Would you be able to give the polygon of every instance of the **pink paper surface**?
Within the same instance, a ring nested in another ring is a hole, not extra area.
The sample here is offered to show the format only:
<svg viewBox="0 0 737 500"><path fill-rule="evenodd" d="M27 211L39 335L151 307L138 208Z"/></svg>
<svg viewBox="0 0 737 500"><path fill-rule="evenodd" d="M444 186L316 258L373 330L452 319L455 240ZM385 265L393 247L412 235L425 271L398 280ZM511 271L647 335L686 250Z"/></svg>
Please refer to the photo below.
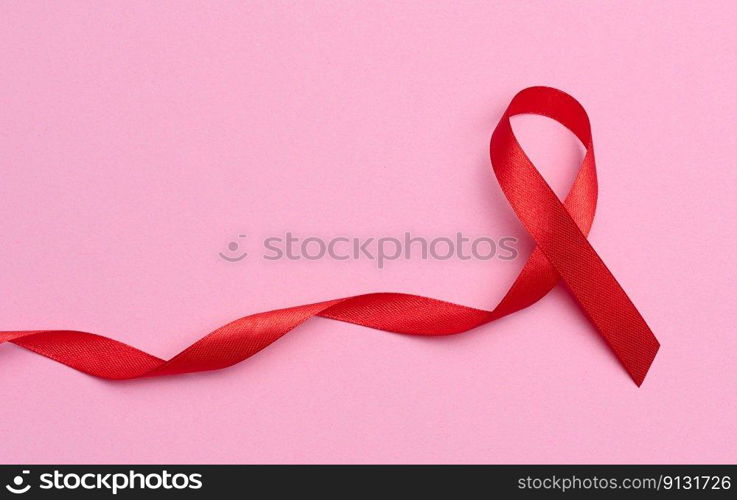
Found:
<svg viewBox="0 0 737 500"><path fill-rule="evenodd" d="M409 292L489 309L497 303L525 261L397 260L380 269L370 261L266 261L260 258L260 238L286 232L323 237L421 235L517 236L524 257L532 247L491 174L488 157L489 135L513 94L529 85L553 85L583 102L592 120L600 183L599 205L590 240L648 321L663 345L642 388L637 388L562 287L531 308L458 337L429 339L411 338L321 319L312 320L249 360L225 371L119 383L95 379L11 345L0 345L0 461L37 463L96 462L252 463L315 462L629 463L734 462L737 458L737 370L735 230L737 131L735 3L727 2L18 2L0 4L0 295L0 329L78 329L107 335L162 357L171 356L216 327L246 314L372 291ZM571 135L545 119L523 118L514 122L524 146L559 193L570 183L582 154ZM217 257L238 234L247 234L248 258L232 264Z"/></svg>

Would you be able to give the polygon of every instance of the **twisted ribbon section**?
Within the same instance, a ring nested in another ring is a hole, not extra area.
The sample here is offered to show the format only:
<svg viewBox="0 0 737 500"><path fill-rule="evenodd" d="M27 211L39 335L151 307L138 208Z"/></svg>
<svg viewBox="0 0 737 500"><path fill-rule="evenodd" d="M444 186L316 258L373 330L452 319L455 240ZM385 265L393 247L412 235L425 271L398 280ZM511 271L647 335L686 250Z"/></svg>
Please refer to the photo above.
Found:
<svg viewBox="0 0 737 500"><path fill-rule="evenodd" d="M558 90L545 87L530 87L514 97L492 135L490 149L493 170L511 206L537 245L515 281L497 307L488 311L415 295L396 293L373 293L255 314L238 319L213 331L169 360L164 360L112 339L91 333L67 330L0 331L0 343L10 342L87 374L106 379L130 379L148 376L169 375L225 368L250 357L312 317L318 316L407 335L435 336L461 333L525 308L538 301L562 280L638 386L642 383L659 347L658 342L633 304L587 240L597 202L597 181L589 120L583 107L572 97ZM519 114L539 114L556 120L575 134L587 149L577 175L565 200L561 202L522 150L511 128L510 117Z"/></svg>

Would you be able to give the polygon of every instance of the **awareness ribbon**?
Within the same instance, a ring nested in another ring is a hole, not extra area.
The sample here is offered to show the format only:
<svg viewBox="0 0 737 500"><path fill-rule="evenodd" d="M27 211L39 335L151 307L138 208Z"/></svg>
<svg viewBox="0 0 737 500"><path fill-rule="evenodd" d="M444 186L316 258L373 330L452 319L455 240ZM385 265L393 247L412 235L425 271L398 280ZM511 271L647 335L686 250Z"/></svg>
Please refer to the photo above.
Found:
<svg viewBox="0 0 737 500"><path fill-rule="evenodd" d="M499 183L512 208L537 245L520 273L497 307L488 311L415 295L398 293L373 293L260 313L238 319L211 332L169 360L164 360L110 338L91 333L68 330L0 331L0 343L9 342L96 377L119 380L221 369L237 363L253 355L312 317L317 316L407 335L436 336L461 333L530 306L545 296L561 279L637 385L641 385L658 350L659 343L634 305L587 240L597 202L597 182L590 124L585 110L574 98L556 89L545 87L531 87L521 91L513 98L492 135L490 149L492 166ZM518 114L536 114L546 116L562 124L578 137L587 150L566 200L561 202L523 151L511 128L510 117Z"/></svg>

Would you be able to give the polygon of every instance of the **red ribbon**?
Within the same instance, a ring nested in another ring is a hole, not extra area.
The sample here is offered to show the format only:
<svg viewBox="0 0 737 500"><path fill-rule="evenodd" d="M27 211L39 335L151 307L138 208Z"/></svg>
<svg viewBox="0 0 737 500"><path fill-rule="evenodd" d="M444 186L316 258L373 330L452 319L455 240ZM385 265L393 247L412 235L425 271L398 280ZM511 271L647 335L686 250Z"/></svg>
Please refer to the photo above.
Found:
<svg viewBox="0 0 737 500"><path fill-rule="evenodd" d="M261 313L241 318L215 330L169 360L164 360L112 339L90 333L66 330L45 330L0 332L0 343L10 342L91 375L107 379L129 379L147 376L168 375L225 368L248 358L312 317L319 316L401 334L431 336L461 333L522 309L536 302L562 280L638 386L642 383L659 347L659 343L629 298L587 240L597 201L597 181L589 120L583 107L572 97L558 90L545 87L532 87L522 91L514 97L492 135L490 150L493 169L506 197L517 215L537 245L512 286L496 308L488 311L414 295L394 293L374 293ZM525 113L543 115L557 121L572 131L586 147L586 153L576 178L565 200L561 202L522 150L511 129L510 116Z"/></svg>

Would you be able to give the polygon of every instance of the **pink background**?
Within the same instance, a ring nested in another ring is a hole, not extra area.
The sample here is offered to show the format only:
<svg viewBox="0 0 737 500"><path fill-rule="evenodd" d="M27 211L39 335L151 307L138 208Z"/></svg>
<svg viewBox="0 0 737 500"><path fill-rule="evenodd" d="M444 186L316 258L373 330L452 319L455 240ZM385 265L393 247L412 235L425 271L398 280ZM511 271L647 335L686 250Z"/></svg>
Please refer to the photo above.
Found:
<svg viewBox="0 0 737 500"><path fill-rule="evenodd" d="M591 114L600 176L600 205L590 238L664 344L643 387L637 389L562 288L529 309L461 336L433 340L405 337L320 319L309 322L250 360L226 371L121 383L97 380L11 345L0 346L0 460L4 462L517 462L734 462L737 458L737 345L735 305L736 65L734 2L13 2L0 5L0 291L0 329L72 328L101 333L167 358L220 324L253 312L372 291L403 291L485 308L494 307L524 261L391 262L381 271L371 262L265 262L257 257L232 265L216 257L238 233L247 233L255 256L259 237L291 231L328 237L416 234L519 236L526 256L531 246L490 173L487 149L490 133L512 94L526 86L545 83L577 96ZM523 144L559 191L571 181L580 152L572 137L544 119L516 120Z"/></svg>

